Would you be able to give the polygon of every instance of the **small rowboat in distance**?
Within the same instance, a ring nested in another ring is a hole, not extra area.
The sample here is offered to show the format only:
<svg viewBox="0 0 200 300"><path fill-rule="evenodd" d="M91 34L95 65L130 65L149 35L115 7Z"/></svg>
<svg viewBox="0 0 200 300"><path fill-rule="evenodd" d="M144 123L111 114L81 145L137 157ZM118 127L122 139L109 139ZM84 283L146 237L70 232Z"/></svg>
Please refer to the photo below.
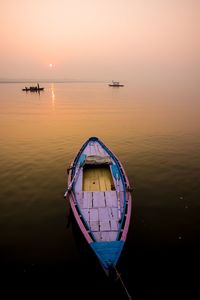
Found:
<svg viewBox="0 0 200 300"><path fill-rule="evenodd" d="M22 91L39 92L44 90L44 88L39 86L39 82L37 85L38 86L30 86L29 88L27 87L23 88Z"/></svg>
<svg viewBox="0 0 200 300"><path fill-rule="evenodd" d="M108 85L111 87L122 87L125 85L118 83L120 82L114 81L111 82L113 83Z"/></svg>
<svg viewBox="0 0 200 300"><path fill-rule="evenodd" d="M29 91L33 92L42 91L44 90L44 88L30 87L28 88L26 87L21 90L23 91Z"/></svg>
<svg viewBox="0 0 200 300"><path fill-rule="evenodd" d="M115 268L123 248L127 236L131 214L131 196L129 182L121 163L111 151L105 146L101 140L96 137L91 137L85 142L72 163L69 169L68 186L64 196L65 198L68 194L71 207L75 218L84 236L91 248L95 253L107 275Z"/></svg>

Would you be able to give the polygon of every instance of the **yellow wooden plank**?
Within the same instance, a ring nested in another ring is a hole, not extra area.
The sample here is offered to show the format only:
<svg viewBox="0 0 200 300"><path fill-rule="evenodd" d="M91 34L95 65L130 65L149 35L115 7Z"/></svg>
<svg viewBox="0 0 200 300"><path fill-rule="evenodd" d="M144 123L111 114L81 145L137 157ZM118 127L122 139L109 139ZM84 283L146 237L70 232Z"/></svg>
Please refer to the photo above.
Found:
<svg viewBox="0 0 200 300"><path fill-rule="evenodd" d="M83 186L83 190L85 191L89 191L90 189L90 176L89 171L88 173L86 169L84 172Z"/></svg>
<svg viewBox="0 0 200 300"><path fill-rule="evenodd" d="M92 170L89 170L91 174L90 175L90 191L94 191L97 190L97 191L99 190L98 185L98 181L96 177L96 174L95 169L90 169Z"/></svg>
<svg viewBox="0 0 200 300"><path fill-rule="evenodd" d="M108 170L104 170L104 177L106 188L107 191L111 190L111 185L113 181L111 175L110 170L106 169Z"/></svg>
<svg viewBox="0 0 200 300"><path fill-rule="evenodd" d="M100 187L99 174L99 170L98 169L94 169L95 177L94 176L95 181L94 179L95 185L93 185L93 191L96 191L94 190L99 191L100 191Z"/></svg>
<svg viewBox="0 0 200 300"><path fill-rule="evenodd" d="M100 171L99 174L100 189L100 191L105 191L106 190L106 186L105 181L104 174L102 169L98 170Z"/></svg>
<svg viewBox="0 0 200 300"><path fill-rule="evenodd" d="M111 173L109 168L107 167L100 167L102 168L96 167L98 168L88 168L84 169L83 176L83 190L86 191L107 191L111 190L111 186L113 183L113 181Z"/></svg>

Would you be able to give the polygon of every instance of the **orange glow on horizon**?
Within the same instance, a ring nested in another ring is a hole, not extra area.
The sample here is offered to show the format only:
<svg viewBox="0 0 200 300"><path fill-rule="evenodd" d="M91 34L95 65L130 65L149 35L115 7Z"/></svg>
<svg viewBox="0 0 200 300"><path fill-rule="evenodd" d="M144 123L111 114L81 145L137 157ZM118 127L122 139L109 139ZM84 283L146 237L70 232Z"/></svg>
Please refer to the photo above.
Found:
<svg viewBox="0 0 200 300"><path fill-rule="evenodd" d="M53 75L59 78L70 78L98 80L103 80L115 77L115 74L120 74L121 80L129 79L139 72L145 72L144 67L148 70L171 66L170 72L178 70L183 66L189 71L197 69L197 63L200 59L200 42L198 38L200 25L200 1L187 0L183 1L177 0L170 1L156 0L148 1L144 0L126 1L126 5L121 1L112 0L108 1L85 0L69 1L59 0L55 1L23 0L16 1L3 1L0 12L0 18L3 25L0 29L1 41L1 53L0 58L1 72L0 77L11 78L41 77L48 78L50 68L57 72ZM55 64L49 61L56 62L57 66L55 70Z"/></svg>

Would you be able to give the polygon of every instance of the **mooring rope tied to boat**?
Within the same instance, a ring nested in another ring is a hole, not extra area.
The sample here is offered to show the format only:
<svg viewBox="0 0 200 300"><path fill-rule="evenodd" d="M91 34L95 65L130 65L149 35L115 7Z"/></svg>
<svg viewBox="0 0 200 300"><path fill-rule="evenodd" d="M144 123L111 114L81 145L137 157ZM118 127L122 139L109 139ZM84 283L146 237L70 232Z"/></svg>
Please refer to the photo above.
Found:
<svg viewBox="0 0 200 300"><path fill-rule="evenodd" d="M116 267L114 266L115 271L117 275L117 276L116 280L120 279L120 281L126 293L129 300L133 300L126 287L122 279L121 275L118 271Z"/></svg>

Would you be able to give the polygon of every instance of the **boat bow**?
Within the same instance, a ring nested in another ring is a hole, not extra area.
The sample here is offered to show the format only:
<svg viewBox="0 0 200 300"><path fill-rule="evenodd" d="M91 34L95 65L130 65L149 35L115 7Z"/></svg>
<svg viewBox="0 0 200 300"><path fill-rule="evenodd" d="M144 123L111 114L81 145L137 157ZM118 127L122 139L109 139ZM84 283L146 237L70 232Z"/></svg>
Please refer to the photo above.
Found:
<svg viewBox="0 0 200 300"><path fill-rule="evenodd" d="M102 242L94 242L90 244L91 247L97 256L101 263L103 267L107 270L108 270L116 265L122 251L124 245L124 241L120 240L121 241Z"/></svg>

